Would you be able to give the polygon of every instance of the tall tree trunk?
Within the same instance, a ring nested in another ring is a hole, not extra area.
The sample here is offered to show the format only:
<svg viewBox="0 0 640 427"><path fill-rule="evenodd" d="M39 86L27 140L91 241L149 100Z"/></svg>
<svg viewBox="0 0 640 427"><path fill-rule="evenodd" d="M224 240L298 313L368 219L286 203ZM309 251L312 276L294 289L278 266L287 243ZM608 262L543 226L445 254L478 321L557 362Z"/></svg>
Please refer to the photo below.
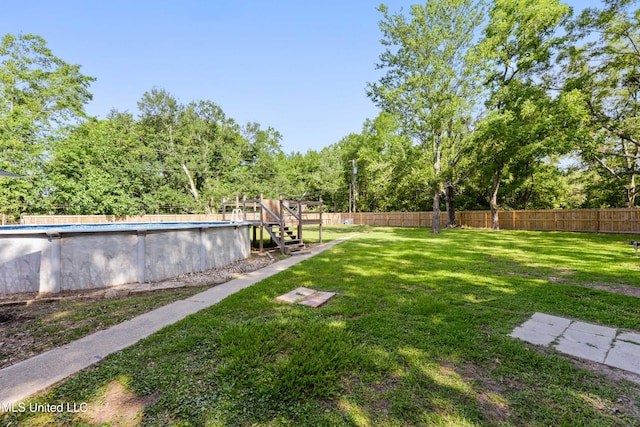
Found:
<svg viewBox="0 0 640 427"><path fill-rule="evenodd" d="M496 170L494 173L493 180L490 197L491 221L491 228L494 230L499 230L499 221L498 210L497 197L500 184L501 174L501 170Z"/></svg>
<svg viewBox="0 0 640 427"><path fill-rule="evenodd" d="M432 151L434 157L433 170L434 174L433 195L433 205L432 228L432 233L439 233L440 229L440 219L441 215L440 206L440 199L442 191L442 184L440 180L442 150L442 134L439 134L433 141Z"/></svg>
<svg viewBox="0 0 640 427"><path fill-rule="evenodd" d="M639 149L638 145L631 145L634 149L635 153L631 153L629 149L629 144L623 140L623 152L625 156L626 160L627 169L631 171L629 182L626 190L628 207L631 208L635 207L635 203L637 194L636 181L636 176L635 171L639 154Z"/></svg>
<svg viewBox="0 0 640 427"><path fill-rule="evenodd" d="M454 195L455 195L453 183L450 181L446 181L444 185L445 185L445 199L447 214L447 227L454 227L458 225L455 216Z"/></svg>
<svg viewBox="0 0 640 427"><path fill-rule="evenodd" d="M199 200L198 191L190 173L190 172L185 164L181 164L181 166L187 177L189 182L189 192L191 193L197 203Z"/></svg>
<svg viewBox="0 0 640 427"><path fill-rule="evenodd" d="M637 194L636 181L636 177L635 173L632 173L630 179L629 185L627 191L627 193L628 207L631 208L635 207Z"/></svg>
<svg viewBox="0 0 640 427"><path fill-rule="evenodd" d="M440 203L441 190L439 183L434 186L433 206L432 227L432 233L438 234L440 230L440 216L441 218Z"/></svg>

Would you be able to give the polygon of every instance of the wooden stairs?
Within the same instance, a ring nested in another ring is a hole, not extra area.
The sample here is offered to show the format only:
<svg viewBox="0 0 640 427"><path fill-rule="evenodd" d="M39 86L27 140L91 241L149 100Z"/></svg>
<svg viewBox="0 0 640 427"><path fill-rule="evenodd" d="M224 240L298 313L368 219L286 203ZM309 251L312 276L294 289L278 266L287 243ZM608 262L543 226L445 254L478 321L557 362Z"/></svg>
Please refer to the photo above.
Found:
<svg viewBox="0 0 640 427"><path fill-rule="evenodd" d="M319 224L319 240L322 244L322 198L318 202L303 199L293 200L284 200L281 195L279 199L264 199L261 193L259 199L248 200L244 196L241 204L237 195L235 203L224 200L222 204L223 220L225 220L225 212L228 207L233 207L232 220L239 220L241 215L243 221L253 223L254 243L257 239L256 232L260 232L260 251L263 251L263 231L264 229L283 254L293 254L306 249L302 238L303 224ZM316 211L311 213L305 212L308 206L316 207Z"/></svg>
<svg viewBox="0 0 640 427"><path fill-rule="evenodd" d="M301 238L294 233L287 225L282 225L278 222L264 222L265 229L273 240L281 249L284 254L290 254L301 251L305 249L305 245Z"/></svg>

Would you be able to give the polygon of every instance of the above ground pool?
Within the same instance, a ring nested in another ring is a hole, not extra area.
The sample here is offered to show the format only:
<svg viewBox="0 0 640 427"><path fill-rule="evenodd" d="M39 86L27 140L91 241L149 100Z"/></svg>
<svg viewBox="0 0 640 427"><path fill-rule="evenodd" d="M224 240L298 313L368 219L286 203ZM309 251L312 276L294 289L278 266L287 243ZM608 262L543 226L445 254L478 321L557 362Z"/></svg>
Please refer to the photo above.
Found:
<svg viewBox="0 0 640 427"><path fill-rule="evenodd" d="M250 255L250 223L210 222L192 222L188 223L131 223L7 226L0 226L0 294L24 292L55 293L63 291L110 287L127 283L155 282L183 274L225 266Z"/></svg>

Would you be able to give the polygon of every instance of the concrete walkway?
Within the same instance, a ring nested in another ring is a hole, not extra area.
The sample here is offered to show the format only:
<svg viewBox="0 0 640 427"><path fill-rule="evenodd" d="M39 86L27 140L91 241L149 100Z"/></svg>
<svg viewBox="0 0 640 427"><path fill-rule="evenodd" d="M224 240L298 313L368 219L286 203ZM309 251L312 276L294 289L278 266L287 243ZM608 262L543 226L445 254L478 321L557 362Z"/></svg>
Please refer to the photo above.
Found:
<svg viewBox="0 0 640 427"><path fill-rule="evenodd" d="M159 330L207 307L216 304L228 296L263 280L325 250L345 240L342 238L317 247L230 281L188 298L151 311L105 330L100 331L68 344L51 350L0 370L0 404L8 405L17 403L36 393L97 362L108 355L130 346Z"/></svg>
<svg viewBox="0 0 640 427"><path fill-rule="evenodd" d="M613 328L568 319L541 313L535 313L532 317L520 326L515 328L510 335L535 345L551 345L559 351L581 358L624 370L636 374L640 374L640 333L634 332L623 332Z"/></svg>

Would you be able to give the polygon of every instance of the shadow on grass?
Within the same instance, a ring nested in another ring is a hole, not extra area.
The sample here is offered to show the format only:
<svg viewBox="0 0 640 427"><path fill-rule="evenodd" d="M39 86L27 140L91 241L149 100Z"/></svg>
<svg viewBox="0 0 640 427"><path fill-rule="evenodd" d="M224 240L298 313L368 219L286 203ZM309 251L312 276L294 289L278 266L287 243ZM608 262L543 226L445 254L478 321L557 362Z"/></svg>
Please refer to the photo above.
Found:
<svg viewBox="0 0 640 427"><path fill-rule="evenodd" d="M528 425L572 424L613 425L636 424L640 419L625 398L638 398L637 390L628 384L608 382L605 378L574 367L567 359L548 351L539 351L506 335L534 311L577 317L618 327L637 327L637 299L577 287L550 283L543 274L564 267L565 258L580 242L583 248L606 246L605 262L575 252L573 269L621 278L618 270L610 270L604 265L616 260L617 248L605 240L579 241L577 236L554 236L550 242L534 233L530 244L520 234L456 231L433 235L422 229L378 229L350 240L165 329L56 388L40 401L83 401L99 404L100 391L118 377L138 396L158 394L160 399L145 409L143 425ZM273 298L300 286L338 293L320 309L277 303ZM82 415L60 414L54 421L59 425L78 423ZM15 415L20 422L29 415Z"/></svg>

